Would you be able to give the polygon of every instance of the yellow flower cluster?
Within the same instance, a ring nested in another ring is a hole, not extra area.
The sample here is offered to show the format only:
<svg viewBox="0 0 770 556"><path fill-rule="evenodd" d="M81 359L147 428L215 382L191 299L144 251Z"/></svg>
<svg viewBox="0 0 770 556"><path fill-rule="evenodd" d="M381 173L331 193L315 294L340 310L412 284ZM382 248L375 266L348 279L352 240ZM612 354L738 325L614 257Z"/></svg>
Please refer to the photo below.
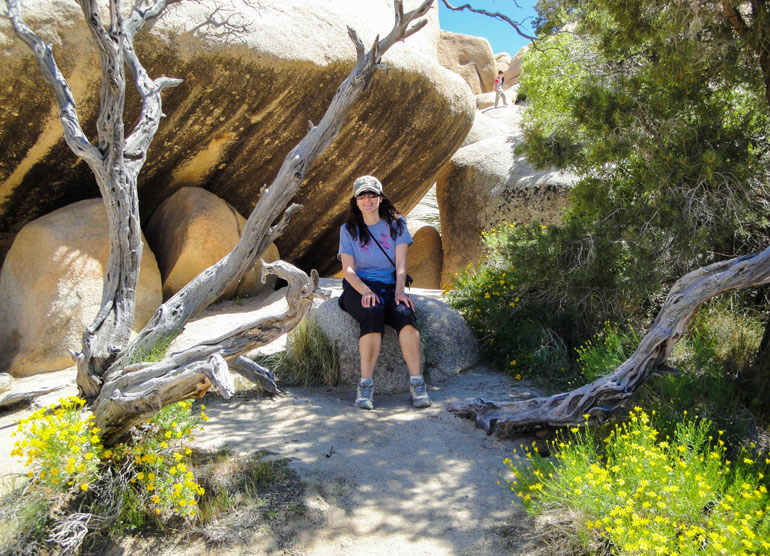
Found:
<svg viewBox="0 0 770 556"><path fill-rule="evenodd" d="M708 437L706 422L686 419L678 428L675 440L658 440L659 434L644 411L637 408L630 414L628 422L615 428L604 443L604 454L600 456L590 431L576 433L571 440L557 442L555 459L545 460L530 449L525 450L525 457L532 467L516 466L508 459L505 463L516 473L509 485L532 511L536 512L555 502L569 506L579 516L586 531L607 539L623 554L719 554L768 553L770 546L770 499L763 483L764 472L751 456L745 454L734 467L724 457L724 442Z"/></svg>
<svg viewBox="0 0 770 556"><path fill-rule="evenodd" d="M191 414L192 402L185 400L165 408L150 421L153 433L137 446L133 447L131 453L137 472L132 481L152 512L156 514L174 513L190 518L197 516L198 497L204 494L204 490L195 480L194 474L188 467L191 450L185 443L193 439L193 429L198 419L209 421L204 411L205 406L201 405L200 417L196 417Z"/></svg>
<svg viewBox="0 0 770 556"><path fill-rule="evenodd" d="M164 409L148 422L151 432L137 445L128 447L122 457L130 459L133 463L136 472L131 481L136 489L139 497L143 499L152 513L160 515L170 513L190 518L197 516L198 497L204 494L204 490L194 479L194 475L188 467L191 449L184 444L193 439L192 431L198 418L191 414L192 402L185 400ZM209 420L203 410L206 406L201 406L200 420Z"/></svg>
<svg viewBox="0 0 770 556"><path fill-rule="evenodd" d="M98 429L94 424L94 416L81 411L85 401L74 396L61 399L56 403L40 409L28 417L20 420L17 430L12 435L23 437L16 441L11 452L11 456L23 458L25 466L29 469L28 476L36 483L40 483L56 489L65 490L71 487L77 487L84 491L88 489L88 485L97 475L98 468L102 447Z"/></svg>

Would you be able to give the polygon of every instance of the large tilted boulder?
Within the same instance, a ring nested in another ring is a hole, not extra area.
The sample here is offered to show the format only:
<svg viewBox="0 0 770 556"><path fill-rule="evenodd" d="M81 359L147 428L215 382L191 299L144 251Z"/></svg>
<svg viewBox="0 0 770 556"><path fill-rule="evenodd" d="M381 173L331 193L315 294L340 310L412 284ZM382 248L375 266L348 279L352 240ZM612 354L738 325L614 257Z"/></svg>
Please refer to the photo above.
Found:
<svg viewBox="0 0 770 556"><path fill-rule="evenodd" d="M487 39L480 37L467 35L441 30L438 46L438 60L441 65L463 77L473 93L478 94L492 90L497 72L497 66L492 49Z"/></svg>
<svg viewBox="0 0 770 556"><path fill-rule="evenodd" d="M203 270L214 264L231 251L240 237L246 219L224 200L201 188L185 187L176 192L161 204L151 218L146 230L147 238L156 256L163 281L163 295L165 299L172 296ZM260 283L261 263L257 262L256 266L245 274L240 281L231 284L220 298L227 299L235 295L243 297L254 295L263 289L272 289L276 279L272 275L265 284ZM280 258L277 248L273 243L261 257L266 262L272 262Z"/></svg>
<svg viewBox="0 0 770 556"><path fill-rule="evenodd" d="M163 91L163 118L139 180L140 210L144 224L164 199L183 186L200 186L223 198L245 217L253 209L263 185L271 183L288 151L307 133L308 121L318 123L341 82L353 67L357 56L346 27L353 27L367 46L391 30L394 18L391 0L315 2L296 0L269 2L203 0L173 4L156 24L137 35L137 50L152 77L166 75L183 79L181 86ZM393 47L382 59L387 68L376 72L370 85L343 124L339 136L313 166L294 201L304 205L277 243L283 257L307 269L314 267L323 273L334 266L338 235L354 179L361 174L377 174L400 209L407 213L433 184L436 175L465 137L473 119L473 98L464 80L437 63L438 11L434 4L426 28ZM86 164L76 159L62 140L55 103L28 48L13 35L8 18L0 18L0 105L0 240L0 258L24 223L71 202L99 195ZM85 130L94 128L99 98L99 60L76 2L60 0L24 0L22 10L29 25L50 41L65 76L70 80ZM125 119L127 130L137 116L136 91L130 90ZM420 0L405 0L405 10L416 8Z"/></svg>
<svg viewBox="0 0 770 556"><path fill-rule="evenodd" d="M443 254L440 233L432 226L426 225L419 228L413 235L414 244L408 249L408 271L414 280L413 288L439 289L443 259Z"/></svg>
<svg viewBox="0 0 770 556"><path fill-rule="evenodd" d="M409 294L415 302L419 329L422 336L422 349L423 371L427 381L434 384L471 367L478 361L477 347L469 329L462 316L440 300L422 295L417 290ZM315 318L324 333L336 347L340 368L340 384L355 388L360 378L359 337L359 325L350 315L339 308L336 297L321 304L310 312L310 318ZM379 358L374 372L375 394L404 392L408 390L408 370L402 358L397 335L393 329L386 325Z"/></svg>
<svg viewBox="0 0 770 556"><path fill-rule="evenodd" d="M68 350L80 351L83 331L96 316L101 301L104 273L109 251L106 210L100 198L76 202L30 222L17 234L0 272L0 370L19 377L62 369L74 365L73 359ZM143 239L143 249L136 300L135 331L144 326L162 301L160 274L153 253Z"/></svg>
<svg viewBox="0 0 770 556"><path fill-rule="evenodd" d="M535 170L522 155L516 155L514 151L522 136L520 129L513 129L507 134L494 136L477 141L457 151L449 163L442 171L437 181L437 198L439 207L444 255L442 275L442 284L448 284L454 274L481 258L484 253L481 241L481 233L505 223L527 223L535 221L546 225L559 222L567 202L567 194L577 179L572 175L558 170ZM514 106L490 112L486 115L501 113L498 123L508 124L519 119L521 107Z"/></svg>

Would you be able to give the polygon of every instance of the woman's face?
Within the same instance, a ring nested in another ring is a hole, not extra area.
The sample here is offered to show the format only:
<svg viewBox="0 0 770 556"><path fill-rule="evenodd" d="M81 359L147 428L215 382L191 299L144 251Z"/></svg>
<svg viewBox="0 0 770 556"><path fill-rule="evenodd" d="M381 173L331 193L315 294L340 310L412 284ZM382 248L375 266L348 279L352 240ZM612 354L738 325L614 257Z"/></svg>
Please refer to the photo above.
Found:
<svg viewBox="0 0 770 556"><path fill-rule="evenodd" d="M357 206L361 210L362 214L374 214L378 213L381 197L375 193L371 192L363 192L356 197Z"/></svg>

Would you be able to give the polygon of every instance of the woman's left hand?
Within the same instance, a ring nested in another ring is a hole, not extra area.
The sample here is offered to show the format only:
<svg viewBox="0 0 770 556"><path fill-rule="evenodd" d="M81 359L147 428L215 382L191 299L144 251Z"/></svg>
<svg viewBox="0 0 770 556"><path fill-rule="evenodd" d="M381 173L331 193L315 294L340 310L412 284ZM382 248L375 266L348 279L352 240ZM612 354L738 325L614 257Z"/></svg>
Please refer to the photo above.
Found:
<svg viewBox="0 0 770 556"><path fill-rule="evenodd" d="M396 306L400 303L402 303L413 310L415 310L414 302L409 296L404 293L396 293L394 298Z"/></svg>

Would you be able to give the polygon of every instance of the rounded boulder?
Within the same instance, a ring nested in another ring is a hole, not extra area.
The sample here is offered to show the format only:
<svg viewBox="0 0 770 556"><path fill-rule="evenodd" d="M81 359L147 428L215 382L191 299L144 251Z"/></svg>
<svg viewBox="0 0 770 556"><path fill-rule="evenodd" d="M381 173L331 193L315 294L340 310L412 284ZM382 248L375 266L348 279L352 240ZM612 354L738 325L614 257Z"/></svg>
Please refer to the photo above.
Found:
<svg viewBox="0 0 770 556"><path fill-rule="evenodd" d="M444 67L458 74L466 81L474 95L486 92L492 91L497 72L497 64L490 43L484 38L441 30L438 45L438 61Z"/></svg>
<svg viewBox="0 0 770 556"><path fill-rule="evenodd" d="M419 329L422 337L422 351L423 373L427 382L434 384L471 367L478 361L478 350L469 328L460 314L438 299L416 293L409 293L415 303ZM326 337L330 339L337 351L340 370L339 384L355 388L360 379L359 326L355 320L338 306L338 299L334 298L313 308L310 314L315 318ZM397 335L391 327L386 326L379 357L374 371L375 393L389 394L408 391L408 370L403 360Z"/></svg>
<svg viewBox="0 0 770 556"><path fill-rule="evenodd" d="M428 289L439 289L443 259L443 254L440 233L432 226L426 225L419 228L413 235L414 244L410 246L408 253L408 271L414 280L413 287Z"/></svg>
<svg viewBox="0 0 770 556"><path fill-rule="evenodd" d="M457 151L447 166L442 170L437 181L437 199L439 207L444 255L441 284L448 284L454 275L471 263L475 263L485 255L481 237L482 232L509 223L523 224L535 221L545 225L560 222L569 191L576 180L575 176L555 169L537 170L522 156L515 153L515 147L521 139L521 132L513 129L509 134L495 136L475 142ZM509 107L509 111L514 111L519 107Z"/></svg>
<svg viewBox="0 0 770 556"><path fill-rule="evenodd" d="M161 204L151 218L147 227L147 235L156 255L162 278L164 299L171 297L202 271L217 262L231 251L241 236L246 220L227 202L210 192L198 187L185 187L178 190ZM227 299L236 295L244 297L253 295L264 289L274 287L275 277L271 276L265 285L260 282L261 265L259 261L240 279L229 286L220 298ZM276 247L272 243L261 257L267 262L272 262L280 258Z"/></svg>
<svg viewBox="0 0 770 556"><path fill-rule="evenodd" d="M96 316L101 302L104 274L109 252L108 228L106 211L101 199L88 199L62 208L28 223L16 236L0 270L0 343L3 347L0 353L0 370L16 376L25 376L62 369L73 365L74 361L68 350L80 351L83 331ZM143 236L143 250L136 298L135 331L144 326L162 301L160 273L152 251Z"/></svg>

